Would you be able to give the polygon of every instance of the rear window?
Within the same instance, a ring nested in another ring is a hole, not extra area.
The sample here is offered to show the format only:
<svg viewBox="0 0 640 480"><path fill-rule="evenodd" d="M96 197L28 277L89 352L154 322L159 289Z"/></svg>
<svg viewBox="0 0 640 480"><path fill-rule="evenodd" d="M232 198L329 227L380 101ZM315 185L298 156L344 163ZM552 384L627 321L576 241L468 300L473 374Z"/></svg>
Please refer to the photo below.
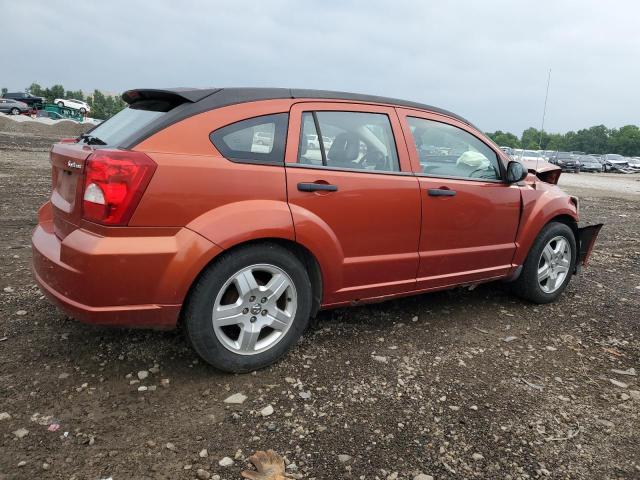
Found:
<svg viewBox="0 0 640 480"><path fill-rule="evenodd" d="M226 158L233 161L252 163L283 164L284 160L285 142L288 123L288 114L282 113L256 117L240 121L221 128L210 134L210 139L218 151Z"/></svg>
<svg viewBox="0 0 640 480"><path fill-rule="evenodd" d="M165 114L171 106L168 102L160 101L151 101L149 102L140 102L122 110L109 119L90 131L90 135L99 139L107 145L114 146L118 145L133 134L142 129L153 121Z"/></svg>

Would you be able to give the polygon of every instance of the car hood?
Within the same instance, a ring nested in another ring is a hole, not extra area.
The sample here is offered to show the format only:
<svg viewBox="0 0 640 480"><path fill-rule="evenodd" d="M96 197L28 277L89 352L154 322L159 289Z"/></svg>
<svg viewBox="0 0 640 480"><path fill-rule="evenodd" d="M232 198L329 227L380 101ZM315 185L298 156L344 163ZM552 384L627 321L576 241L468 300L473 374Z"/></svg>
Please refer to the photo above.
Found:
<svg viewBox="0 0 640 480"><path fill-rule="evenodd" d="M560 175L562 171L560 167L543 160L522 160L521 163L526 167L530 174L534 175L539 179L547 183L553 184L557 184Z"/></svg>

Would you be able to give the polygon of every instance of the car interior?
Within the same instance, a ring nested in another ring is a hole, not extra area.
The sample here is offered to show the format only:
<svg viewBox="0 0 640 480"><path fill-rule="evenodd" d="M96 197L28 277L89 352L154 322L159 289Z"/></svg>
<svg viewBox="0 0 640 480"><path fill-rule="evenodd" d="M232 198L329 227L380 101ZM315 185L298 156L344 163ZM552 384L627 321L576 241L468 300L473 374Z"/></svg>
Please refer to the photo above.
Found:
<svg viewBox="0 0 640 480"><path fill-rule="evenodd" d="M299 155L299 163L322 166L324 161L327 167L354 169L373 171L398 171L399 167L397 154L390 124L387 115L358 112L332 112L315 112L322 135L324 151L324 159L316 139L321 137L317 134L313 114L309 112L304 112Z"/></svg>
<svg viewBox="0 0 640 480"><path fill-rule="evenodd" d="M468 133L455 127L437 122L422 119L410 118L409 121L423 173L435 176L472 178L496 180L501 178L497 156L490 148Z"/></svg>

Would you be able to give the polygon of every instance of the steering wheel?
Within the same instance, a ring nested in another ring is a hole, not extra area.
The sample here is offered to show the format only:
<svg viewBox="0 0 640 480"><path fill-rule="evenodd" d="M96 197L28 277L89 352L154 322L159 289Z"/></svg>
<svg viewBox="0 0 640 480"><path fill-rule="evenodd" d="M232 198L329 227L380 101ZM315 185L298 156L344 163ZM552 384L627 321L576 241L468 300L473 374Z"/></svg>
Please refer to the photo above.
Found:
<svg viewBox="0 0 640 480"><path fill-rule="evenodd" d="M495 176L496 172L494 165L490 165L489 167L483 168L477 168L470 172L469 175L470 178L487 178L482 175L473 175L477 172L486 172L490 171L490 167L491 167ZM500 176L496 176L497 179Z"/></svg>

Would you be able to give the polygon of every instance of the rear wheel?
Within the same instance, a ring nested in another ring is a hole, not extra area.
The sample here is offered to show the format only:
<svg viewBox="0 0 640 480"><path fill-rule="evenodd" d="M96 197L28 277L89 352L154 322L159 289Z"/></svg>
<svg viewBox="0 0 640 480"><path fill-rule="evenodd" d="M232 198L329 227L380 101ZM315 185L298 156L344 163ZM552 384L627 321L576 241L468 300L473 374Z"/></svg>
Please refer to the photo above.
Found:
<svg viewBox="0 0 640 480"><path fill-rule="evenodd" d="M85 108L83 107L84 108L80 108L80 110L79 110L82 115L86 114L87 112Z"/></svg>
<svg viewBox="0 0 640 480"><path fill-rule="evenodd" d="M525 261L520 277L515 281L513 286L516 294L535 303L548 303L557 299L569 283L576 261L576 242L573 232L570 227L565 224L557 222L551 222L544 227L535 241Z"/></svg>
<svg viewBox="0 0 640 480"><path fill-rule="evenodd" d="M19 115L20 113L20 109L14 107L14 108L11 109L11 114L14 115Z"/></svg>
<svg viewBox="0 0 640 480"><path fill-rule="evenodd" d="M187 337L196 352L206 361L220 370L237 373L252 371L272 364L287 352L297 341L308 325L311 308L311 284L306 270L298 258L279 245L265 243L241 248L224 255L204 272L193 287L185 307L183 318Z"/></svg>
<svg viewBox="0 0 640 480"><path fill-rule="evenodd" d="M57 104L59 108L60 106L60 108L64 107L64 103L61 101L60 100Z"/></svg>

